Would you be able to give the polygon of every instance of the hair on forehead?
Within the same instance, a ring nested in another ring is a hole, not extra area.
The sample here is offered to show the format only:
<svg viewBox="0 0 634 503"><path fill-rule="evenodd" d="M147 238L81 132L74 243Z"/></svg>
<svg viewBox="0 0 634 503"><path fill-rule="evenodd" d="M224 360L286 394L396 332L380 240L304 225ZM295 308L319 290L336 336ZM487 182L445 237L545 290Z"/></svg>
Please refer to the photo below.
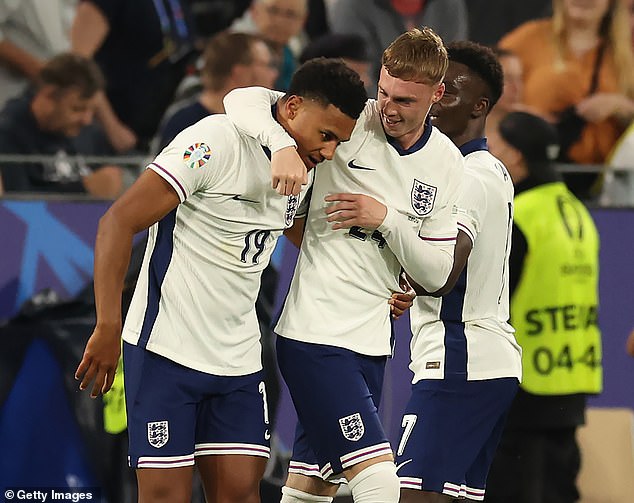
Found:
<svg viewBox="0 0 634 503"><path fill-rule="evenodd" d="M461 41L448 44L447 49L449 60L466 66L486 84L487 97L489 100L489 111L497 103L503 91L504 83L503 71L497 56L492 49L477 43L469 41Z"/></svg>
<svg viewBox="0 0 634 503"><path fill-rule="evenodd" d="M357 120L367 101L367 94L363 83L357 73L351 69L340 59L321 58L312 59L301 65L292 78L289 88L286 93L285 98L295 95L314 100L324 106L331 104L350 117Z"/></svg>
<svg viewBox="0 0 634 503"><path fill-rule="evenodd" d="M412 29L402 34L393 41L383 53L382 64L391 76L404 80L418 82L429 85L441 83L447 69L448 63L447 52L441 38L430 28L426 27L421 29Z"/></svg>

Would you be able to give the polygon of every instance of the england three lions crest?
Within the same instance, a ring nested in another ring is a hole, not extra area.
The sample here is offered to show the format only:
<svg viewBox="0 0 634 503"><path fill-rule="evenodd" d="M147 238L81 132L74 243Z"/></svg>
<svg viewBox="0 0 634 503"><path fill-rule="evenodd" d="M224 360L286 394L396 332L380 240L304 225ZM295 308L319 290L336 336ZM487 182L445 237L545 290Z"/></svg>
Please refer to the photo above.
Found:
<svg viewBox="0 0 634 503"><path fill-rule="evenodd" d="M429 185L414 178L411 194L411 203L414 210L419 216L425 216L429 214L433 208L437 191L436 187Z"/></svg>
<svg viewBox="0 0 634 503"><path fill-rule="evenodd" d="M150 445L156 448L161 448L168 442L169 438L169 432L168 421L159 421L155 422L147 422L147 433L148 441Z"/></svg>
<svg viewBox="0 0 634 503"><path fill-rule="evenodd" d="M299 196L293 195L289 195L288 197L286 210L285 213L285 226L290 227L293 223L296 212L299 206Z"/></svg>
<svg viewBox="0 0 634 503"><path fill-rule="evenodd" d="M352 441L357 441L361 439L365 431L363 422L360 413L356 413L339 419L340 426L343 434L346 439Z"/></svg>

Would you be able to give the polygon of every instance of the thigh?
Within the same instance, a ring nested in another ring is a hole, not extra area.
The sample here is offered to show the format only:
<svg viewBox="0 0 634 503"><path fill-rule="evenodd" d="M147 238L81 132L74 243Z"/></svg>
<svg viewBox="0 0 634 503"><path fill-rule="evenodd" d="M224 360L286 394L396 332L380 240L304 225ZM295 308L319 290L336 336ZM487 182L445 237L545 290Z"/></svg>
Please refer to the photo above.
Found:
<svg viewBox="0 0 634 503"><path fill-rule="evenodd" d="M280 369L287 384L309 447L314 454L322 477L327 478L362 461L391 453L391 448L379 419L377 406L381 391L385 361L383 357L367 357L342 348L298 342L278 336L277 345Z"/></svg>
<svg viewBox="0 0 634 503"><path fill-rule="evenodd" d="M196 464L201 477L207 501L217 503L259 503L259 486L265 470L267 459L263 457L244 455L217 455L215 456L201 456L196 458Z"/></svg>
<svg viewBox="0 0 634 503"><path fill-rule="evenodd" d="M196 401L195 382L196 375L189 369L139 347L124 342L124 371L129 440L129 463L132 468L176 468L194 465L194 445L196 414Z"/></svg>
<svg viewBox="0 0 634 503"><path fill-rule="evenodd" d="M397 464L402 487L444 494L454 497L467 497L483 499L486 475L499 439L506 414L518 386L515 378L479 381L441 380L424 380L415 384L402 421L403 432L397 448Z"/></svg>
<svg viewBox="0 0 634 503"><path fill-rule="evenodd" d="M216 377L214 391L199 404L196 425L196 441L195 456L220 455L235 455L254 456L267 460L270 454L270 437L267 398L263 371L244 376L228 377Z"/></svg>
<svg viewBox="0 0 634 503"><path fill-rule="evenodd" d="M138 503L190 503L192 494L193 466L187 466L167 469L149 468L137 469Z"/></svg>

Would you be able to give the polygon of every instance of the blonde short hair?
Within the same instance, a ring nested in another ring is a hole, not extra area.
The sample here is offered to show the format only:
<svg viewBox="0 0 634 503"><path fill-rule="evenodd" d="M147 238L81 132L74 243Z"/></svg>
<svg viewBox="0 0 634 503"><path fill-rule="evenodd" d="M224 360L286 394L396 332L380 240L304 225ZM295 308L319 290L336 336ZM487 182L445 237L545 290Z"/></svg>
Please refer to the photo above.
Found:
<svg viewBox="0 0 634 503"><path fill-rule="evenodd" d="M425 27L421 29L415 28L404 33L394 40L383 53L382 64L391 76L404 80L418 82L429 85L439 84L444 77L448 66L448 58L446 49L441 38L430 28Z"/></svg>

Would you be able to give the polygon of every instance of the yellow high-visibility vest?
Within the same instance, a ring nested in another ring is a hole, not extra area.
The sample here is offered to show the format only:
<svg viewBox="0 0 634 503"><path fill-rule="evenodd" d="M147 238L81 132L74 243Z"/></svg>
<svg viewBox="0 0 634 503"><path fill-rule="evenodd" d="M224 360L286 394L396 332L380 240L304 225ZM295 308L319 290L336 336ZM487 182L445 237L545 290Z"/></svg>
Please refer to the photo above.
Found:
<svg viewBox="0 0 634 503"><path fill-rule="evenodd" d="M587 209L561 182L541 185L518 194L514 201L514 221L526 238L528 246L519 283L510 301L511 321L516 330L516 337L523 350L523 388L528 392L539 395L556 395L580 393L598 393L602 390L601 339L597 320L598 314L599 241L597 229Z"/></svg>

